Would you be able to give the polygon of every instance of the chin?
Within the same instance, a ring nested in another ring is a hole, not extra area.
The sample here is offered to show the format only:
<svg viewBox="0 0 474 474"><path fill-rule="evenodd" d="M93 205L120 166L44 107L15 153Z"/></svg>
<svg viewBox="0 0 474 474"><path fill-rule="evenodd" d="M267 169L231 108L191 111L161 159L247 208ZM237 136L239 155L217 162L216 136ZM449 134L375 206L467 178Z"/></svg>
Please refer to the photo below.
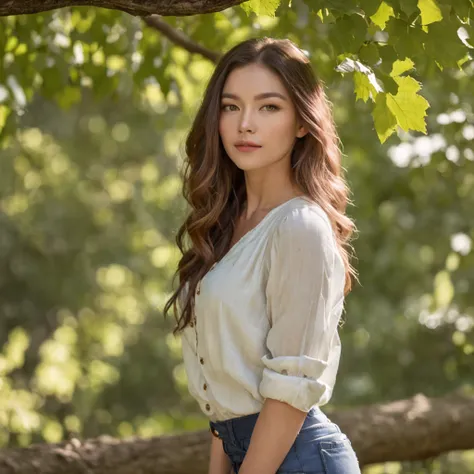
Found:
<svg viewBox="0 0 474 474"><path fill-rule="evenodd" d="M243 171L251 171L265 168L265 166L260 163L244 162L243 163L240 159L239 161L233 161L236 166Z"/></svg>
<svg viewBox="0 0 474 474"><path fill-rule="evenodd" d="M230 157L231 161L240 169L244 171L248 171L262 169L267 167L272 164L266 162L260 158L250 156L251 154L246 158L241 156L234 158Z"/></svg>

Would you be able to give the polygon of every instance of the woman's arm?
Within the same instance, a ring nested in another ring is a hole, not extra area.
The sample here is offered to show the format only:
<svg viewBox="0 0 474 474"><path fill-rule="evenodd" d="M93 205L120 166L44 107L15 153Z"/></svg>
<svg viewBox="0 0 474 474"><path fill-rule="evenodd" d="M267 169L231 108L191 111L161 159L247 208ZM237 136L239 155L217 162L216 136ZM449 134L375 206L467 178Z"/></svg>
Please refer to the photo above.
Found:
<svg viewBox="0 0 474 474"><path fill-rule="evenodd" d="M210 456L210 460L208 474L231 474L231 470L232 466L230 461L223 449L222 440L212 435L211 434L212 442L211 440Z"/></svg>
<svg viewBox="0 0 474 474"><path fill-rule="evenodd" d="M312 407L324 405L331 397L339 362L341 345L337 330L344 299L345 269L329 219L316 207L296 209L280 223L273 235L269 245L269 268L265 291L267 311L271 324L265 341L267 353L261 358L264 366L259 391L265 401L258 417L240 474L275 474L287 455Z"/></svg>
<svg viewBox="0 0 474 474"><path fill-rule="evenodd" d="M254 428L248 450L238 474L275 474L288 453L298 434L308 413L299 410L286 403L277 400L266 398Z"/></svg>

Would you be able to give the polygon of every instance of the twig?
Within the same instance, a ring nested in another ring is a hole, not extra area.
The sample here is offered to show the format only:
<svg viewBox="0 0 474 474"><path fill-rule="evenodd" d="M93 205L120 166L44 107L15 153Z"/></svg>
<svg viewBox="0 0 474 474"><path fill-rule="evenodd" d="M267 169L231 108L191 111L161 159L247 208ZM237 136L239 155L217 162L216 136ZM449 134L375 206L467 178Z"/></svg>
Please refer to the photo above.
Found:
<svg viewBox="0 0 474 474"><path fill-rule="evenodd" d="M143 18L144 22L149 26L159 31L174 43L180 46L190 52L199 54L217 64L217 62L221 55L221 54L205 47L199 44L194 41L181 31L174 28L167 23L158 15L151 15Z"/></svg>

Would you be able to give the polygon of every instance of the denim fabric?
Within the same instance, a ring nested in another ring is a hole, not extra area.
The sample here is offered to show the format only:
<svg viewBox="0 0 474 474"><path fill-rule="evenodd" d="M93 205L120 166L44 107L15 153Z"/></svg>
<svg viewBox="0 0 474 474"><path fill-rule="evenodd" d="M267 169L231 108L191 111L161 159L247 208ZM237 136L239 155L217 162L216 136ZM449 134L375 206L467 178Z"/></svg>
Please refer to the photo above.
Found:
<svg viewBox="0 0 474 474"><path fill-rule="evenodd" d="M277 474L357 474L361 473L356 455L347 436L341 431L337 424L334 423L316 406L309 411L301 429L283 462L278 469ZM223 442L223 447L232 464L233 470L237 474L243 461L250 443L252 432L258 417L258 413L248 415L223 421L209 422L211 428Z"/></svg>

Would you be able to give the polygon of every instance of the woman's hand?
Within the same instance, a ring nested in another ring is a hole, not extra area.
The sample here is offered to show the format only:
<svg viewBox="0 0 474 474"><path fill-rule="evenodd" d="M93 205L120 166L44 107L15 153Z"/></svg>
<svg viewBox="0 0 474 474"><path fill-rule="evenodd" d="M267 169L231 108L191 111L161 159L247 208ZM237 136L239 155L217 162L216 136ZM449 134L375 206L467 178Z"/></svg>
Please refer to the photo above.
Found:
<svg viewBox="0 0 474 474"><path fill-rule="evenodd" d="M210 456L210 460L208 474L232 474L232 465L226 453L224 452L222 444L222 440L216 437L211 434L212 442L211 440Z"/></svg>
<svg viewBox="0 0 474 474"><path fill-rule="evenodd" d="M275 474L284 460L296 438L303 424L307 414L285 403L273 399L267 398L264 402L261 412L260 412L251 437L249 448L239 471L240 474Z"/></svg>

